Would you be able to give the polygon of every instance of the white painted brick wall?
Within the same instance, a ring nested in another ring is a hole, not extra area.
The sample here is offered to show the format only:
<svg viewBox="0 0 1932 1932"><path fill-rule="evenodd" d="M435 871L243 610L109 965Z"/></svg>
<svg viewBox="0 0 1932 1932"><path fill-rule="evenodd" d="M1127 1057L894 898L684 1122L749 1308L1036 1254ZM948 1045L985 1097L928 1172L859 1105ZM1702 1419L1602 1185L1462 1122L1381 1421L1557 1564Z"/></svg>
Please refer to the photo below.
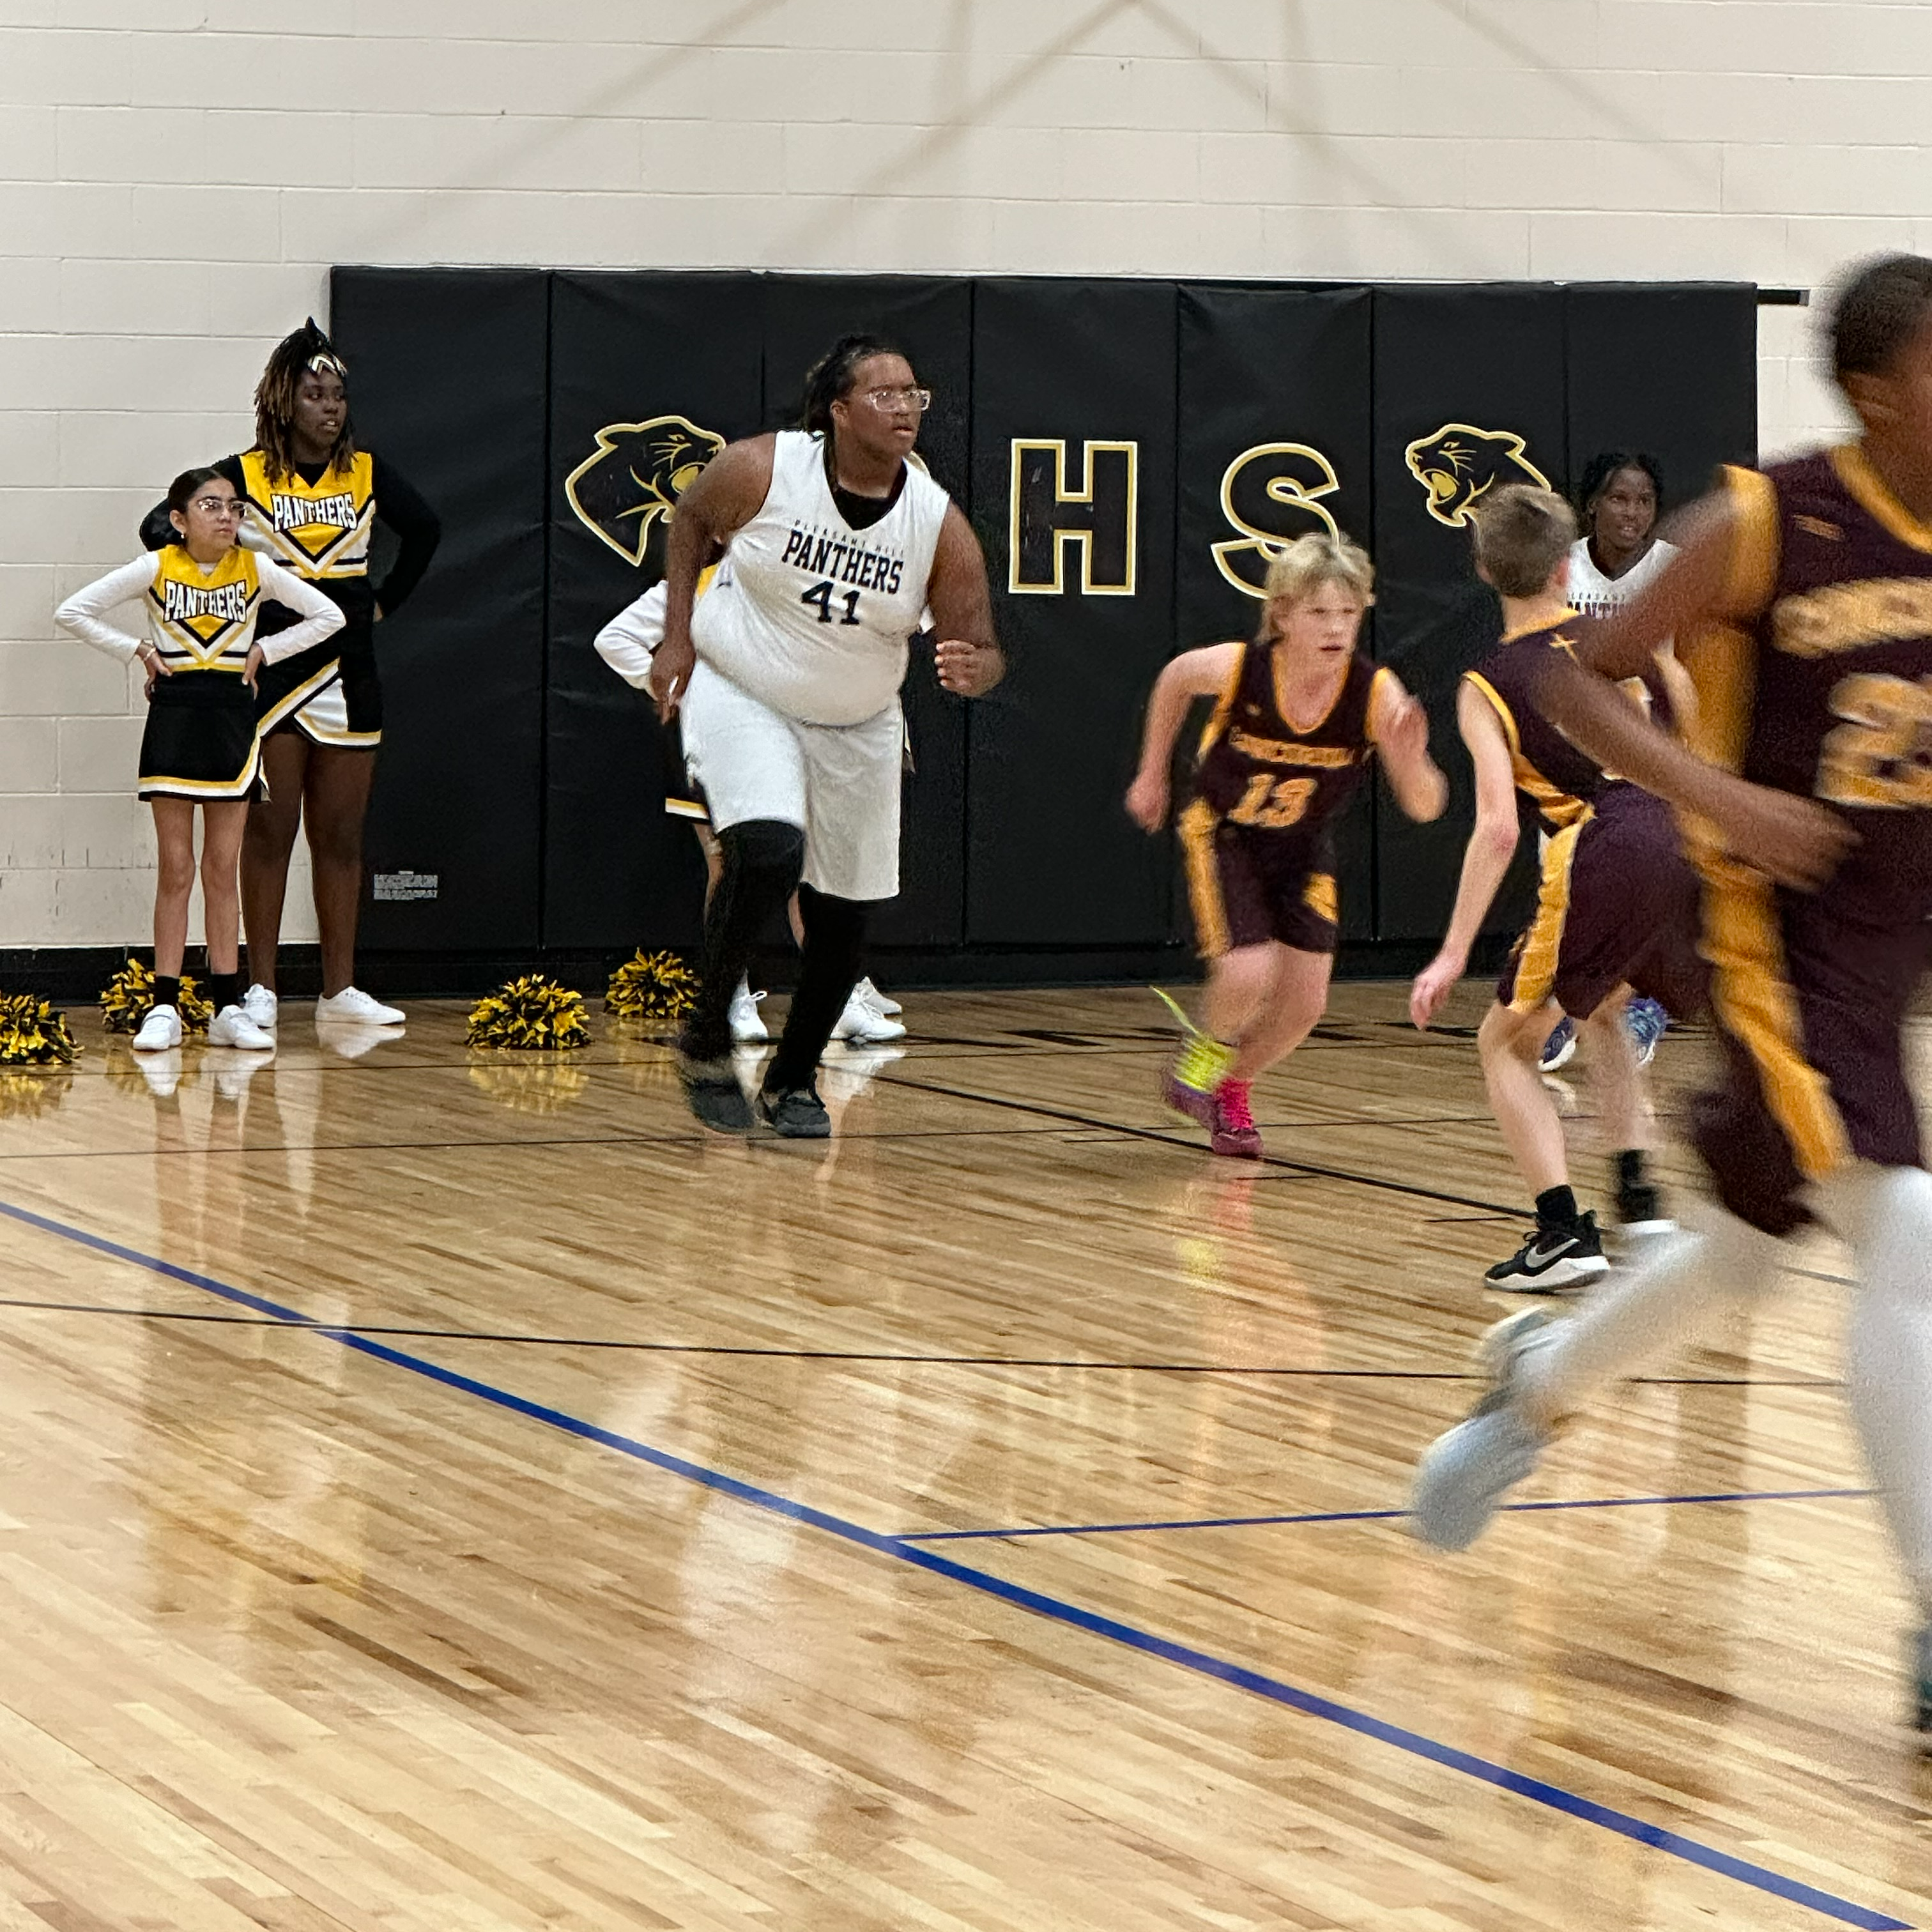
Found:
<svg viewBox="0 0 1932 1932"><path fill-rule="evenodd" d="M328 263L491 262L1360 277L1731 278L1813 286L1847 256L1885 247L1932 248L1932 7L1877 0L341 0L327 10L282 0L0 0L0 946L118 943L146 936L152 880L142 814L129 796L140 694L128 672L52 632L57 597L131 552L133 520L176 470L247 440L249 395L266 346L321 301ZM1768 452L1816 439L1840 420L1802 310L1761 312L1760 412ZM305 875L291 889L291 937L310 934Z"/></svg>

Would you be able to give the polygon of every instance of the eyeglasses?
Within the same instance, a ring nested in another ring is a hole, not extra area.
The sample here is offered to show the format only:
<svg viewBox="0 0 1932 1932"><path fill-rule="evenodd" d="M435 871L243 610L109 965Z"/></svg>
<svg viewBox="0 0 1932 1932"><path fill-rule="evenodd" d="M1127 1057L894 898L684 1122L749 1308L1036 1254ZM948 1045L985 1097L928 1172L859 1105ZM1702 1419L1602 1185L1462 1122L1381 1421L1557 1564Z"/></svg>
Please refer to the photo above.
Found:
<svg viewBox="0 0 1932 1932"><path fill-rule="evenodd" d="M190 507L208 516L240 516L242 507L240 500L233 496L224 497L207 496L193 500Z"/></svg>
<svg viewBox="0 0 1932 1932"><path fill-rule="evenodd" d="M920 387L878 388L865 392L866 400L875 410L885 413L902 407L917 415L927 412L932 404L932 392Z"/></svg>

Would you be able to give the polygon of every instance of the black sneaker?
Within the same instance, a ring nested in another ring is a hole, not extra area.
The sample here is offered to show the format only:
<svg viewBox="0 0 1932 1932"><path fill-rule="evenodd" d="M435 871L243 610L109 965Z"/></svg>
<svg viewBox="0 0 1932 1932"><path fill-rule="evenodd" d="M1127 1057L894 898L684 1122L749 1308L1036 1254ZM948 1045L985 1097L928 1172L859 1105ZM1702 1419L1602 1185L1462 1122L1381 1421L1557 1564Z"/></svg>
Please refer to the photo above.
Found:
<svg viewBox="0 0 1932 1932"><path fill-rule="evenodd" d="M752 1131L754 1118L729 1055L712 1061L694 1060L680 1054L678 1071L692 1112L701 1124L716 1133L741 1135Z"/></svg>
<svg viewBox="0 0 1932 1932"><path fill-rule="evenodd" d="M1486 1270L1485 1285L1492 1289L1513 1292L1548 1293L1576 1285L1607 1271L1610 1264L1604 1254L1593 1211L1583 1214L1572 1227L1536 1226L1514 1255Z"/></svg>
<svg viewBox="0 0 1932 1932"><path fill-rule="evenodd" d="M830 1116L814 1087L806 1087L776 1090L767 1088L760 1091L758 1104L759 1114L778 1136L787 1138L826 1138L831 1135Z"/></svg>
<svg viewBox="0 0 1932 1932"><path fill-rule="evenodd" d="M1642 1183L1622 1188L1618 1192L1616 1214L1617 1231L1626 1242L1675 1232L1676 1224L1664 1213L1659 1191L1654 1185Z"/></svg>

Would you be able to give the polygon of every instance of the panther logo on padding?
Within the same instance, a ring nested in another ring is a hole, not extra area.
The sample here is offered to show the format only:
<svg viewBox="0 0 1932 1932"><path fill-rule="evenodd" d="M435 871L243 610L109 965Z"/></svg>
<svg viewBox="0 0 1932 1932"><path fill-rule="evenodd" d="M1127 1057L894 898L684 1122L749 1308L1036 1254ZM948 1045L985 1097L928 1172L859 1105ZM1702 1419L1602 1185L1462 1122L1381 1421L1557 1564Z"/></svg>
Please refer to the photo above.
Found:
<svg viewBox="0 0 1932 1932"><path fill-rule="evenodd" d="M1514 433L1486 430L1454 422L1406 447L1407 466L1428 493L1428 514L1437 521L1453 527L1466 526L1475 506L1493 487L1520 483L1550 489L1549 480L1527 458L1525 440Z"/></svg>
<svg viewBox="0 0 1932 1932"><path fill-rule="evenodd" d="M674 414L640 422L610 424L597 431L596 452L572 472L564 485L572 507L584 525L635 567L642 566L652 524L673 514L678 499L725 444L725 438Z"/></svg>

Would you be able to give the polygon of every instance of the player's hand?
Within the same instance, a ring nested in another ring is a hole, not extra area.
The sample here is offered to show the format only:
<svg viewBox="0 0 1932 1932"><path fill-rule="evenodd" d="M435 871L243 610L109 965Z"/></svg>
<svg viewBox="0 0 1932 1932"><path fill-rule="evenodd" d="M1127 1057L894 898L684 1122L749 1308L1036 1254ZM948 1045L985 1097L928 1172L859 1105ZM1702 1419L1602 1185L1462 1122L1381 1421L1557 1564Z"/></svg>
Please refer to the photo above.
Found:
<svg viewBox="0 0 1932 1932"><path fill-rule="evenodd" d="M1387 756L1398 764L1426 754L1430 731L1426 714L1420 701L1412 694L1405 694L1391 708L1377 733L1380 747Z"/></svg>
<svg viewBox="0 0 1932 1932"><path fill-rule="evenodd" d="M1427 1030L1466 969L1466 959L1447 950L1438 954L1416 977L1412 984L1409 1005L1412 1021L1418 1030Z"/></svg>
<svg viewBox="0 0 1932 1932"><path fill-rule="evenodd" d="M265 659L262 645L258 642L252 644L245 659L243 674L245 682L251 692L257 691L258 673Z"/></svg>
<svg viewBox="0 0 1932 1932"><path fill-rule="evenodd" d="M696 664L695 652L688 634L675 638L668 634L653 654L647 688L656 700L661 722L668 722L677 710Z"/></svg>
<svg viewBox="0 0 1932 1932"><path fill-rule="evenodd" d="M1857 835L1844 816L1811 799L1740 781L1731 788L1715 816L1730 850L1738 859L1782 884L1808 892L1826 884L1857 840Z"/></svg>
<svg viewBox="0 0 1932 1932"><path fill-rule="evenodd" d="M999 682L1004 673L1004 657L996 645L944 639L934 645L934 662L940 682L948 691L967 698L982 696Z"/></svg>
<svg viewBox="0 0 1932 1932"><path fill-rule="evenodd" d="M1157 772L1138 774L1126 794L1125 805L1130 817L1144 830L1150 833L1160 831L1167 817L1169 803L1169 785L1166 774Z"/></svg>

